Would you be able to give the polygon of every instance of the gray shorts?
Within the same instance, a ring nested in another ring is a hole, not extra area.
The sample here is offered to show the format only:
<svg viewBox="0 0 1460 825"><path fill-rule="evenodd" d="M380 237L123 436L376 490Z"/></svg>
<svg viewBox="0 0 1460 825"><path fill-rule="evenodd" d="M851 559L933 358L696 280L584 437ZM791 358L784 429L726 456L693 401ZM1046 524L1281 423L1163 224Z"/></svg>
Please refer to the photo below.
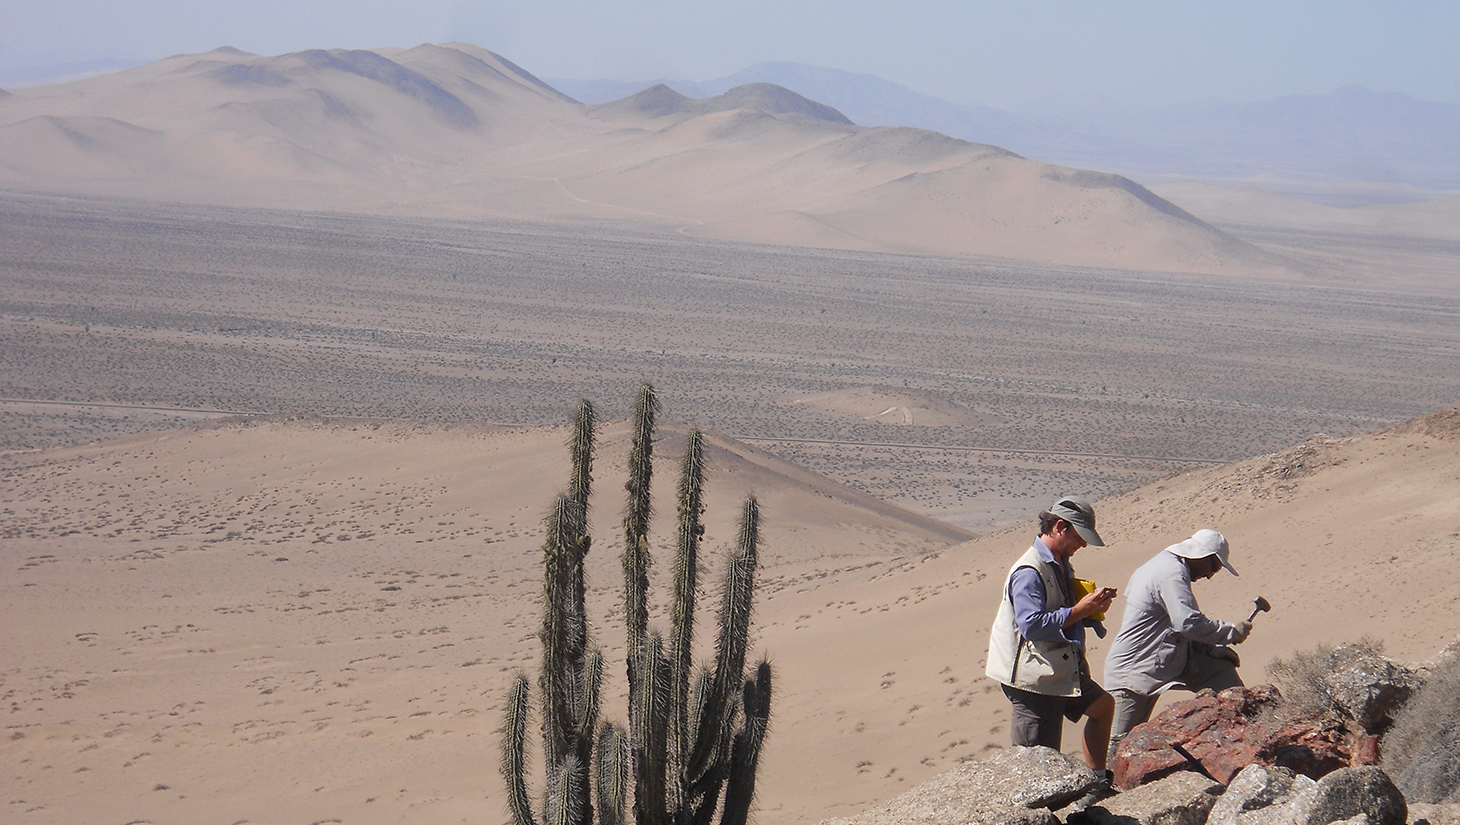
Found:
<svg viewBox="0 0 1460 825"><path fill-rule="evenodd" d="M1085 715L1089 708L1108 693L1082 669L1080 683L1080 695L1073 697L1052 696L1030 692L1004 685L1003 690L1013 709L1010 727L1011 743L1017 746L1044 746L1057 750L1061 749L1063 722L1065 718L1075 722Z"/></svg>

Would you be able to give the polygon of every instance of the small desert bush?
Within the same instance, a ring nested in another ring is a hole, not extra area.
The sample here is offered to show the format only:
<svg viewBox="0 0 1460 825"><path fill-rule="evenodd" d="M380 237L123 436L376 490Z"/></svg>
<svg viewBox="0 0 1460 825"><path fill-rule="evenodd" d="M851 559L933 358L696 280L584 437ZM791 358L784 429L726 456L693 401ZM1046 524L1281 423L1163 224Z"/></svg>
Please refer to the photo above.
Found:
<svg viewBox="0 0 1460 825"><path fill-rule="evenodd" d="M1382 744L1383 766L1409 802L1435 803L1460 802L1460 655L1452 655L1438 663L1424 684L1397 715Z"/></svg>

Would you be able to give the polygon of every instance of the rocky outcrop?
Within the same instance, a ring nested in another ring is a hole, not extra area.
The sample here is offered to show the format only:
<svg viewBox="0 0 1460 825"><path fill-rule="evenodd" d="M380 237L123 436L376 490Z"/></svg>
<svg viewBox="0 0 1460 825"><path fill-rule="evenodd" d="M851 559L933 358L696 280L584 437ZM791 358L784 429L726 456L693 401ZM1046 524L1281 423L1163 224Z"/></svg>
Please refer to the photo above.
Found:
<svg viewBox="0 0 1460 825"><path fill-rule="evenodd" d="M1460 825L1460 805L1407 805L1403 796L1382 768L1368 766L1339 768L1318 781L1284 768L1253 764L1245 767L1226 786L1194 771L1180 771L1142 786L1101 799L1081 811L1067 805L1098 785L1094 774L1078 761L1049 749L1015 747L998 751L982 762L968 762L876 808L848 818L826 820L821 825L1334 825Z"/></svg>
<svg viewBox="0 0 1460 825"><path fill-rule="evenodd" d="M1099 783L1094 773L1082 763L1051 749L1040 747L1011 747L996 752L984 761L968 762L875 808L852 817L830 820L823 825L1018 825L1057 825L1058 821L1050 811L1080 798Z"/></svg>
<svg viewBox="0 0 1460 825"><path fill-rule="evenodd" d="M1206 694L1175 704L1154 719L1133 729L1118 747L1111 765L1116 787L1128 790L1182 771L1204 771L1219 782L1228 783L1245 767L1252 764L1281 767L1317 779L1341 767L1370 764L1378 762L1377 738L1363 731L1352 732L1329 716L1291 716L1270 728L1268 722L1281 718L1272 713L1282 700L1272 686L1230 688L1218 694Z"/></svg>
<svg viewBox="0 0 1460 825"><path fill-rule="evenodd" d="M1380 734L1391 724L1394 715L1420 685L1415 673L1395 661L1362 646L1343 645L1334 649L1330 656L1328 672L1322 677L1335 709L1371 734Z"/></svg>
<svg viewBox="0 0 1460 825"><path fill-rule="evenodd" d="M822 825L1460 825L1460 791L1456 788L1460 762L1460 640L1459 636L1434 661L1410 666L1386 658L1374 642L1320 649L1271 666L1281 686L1238 687L1176 703L1153 720L1135 727L1119 746L1110 765L1118 792L1110 791L1081 763L1046 748L1008 748L981 762L970 762L871 811ZM1387 755L1383 768L1378 766L1380 735ZM1099 787L1105 795L1085 794Z"/></svg>
<svg viewBox="0 0 1460 825"><path fill-rule="evenodd" d="M1200 768L1220 782L1227 783L1244 766L1257 761L1257 743L1247 743L1247 729L1252 719L1279 699L1271 688L1232 688L1220 694L1202 696L1173 705L1154 719L1134 728L1118 747L1111 767L1116 787L1128 790L1195 767L1176 747L1183 749L1200 764Z"/></svg>
<svg viewBox="0 0 1460 825"><path fill-rule="evenodd" d="M1196 773L1181 772L1128 792L1117 794L1068 817L1066 825L1204 825L1222 790L1222 785Z"/></svg>

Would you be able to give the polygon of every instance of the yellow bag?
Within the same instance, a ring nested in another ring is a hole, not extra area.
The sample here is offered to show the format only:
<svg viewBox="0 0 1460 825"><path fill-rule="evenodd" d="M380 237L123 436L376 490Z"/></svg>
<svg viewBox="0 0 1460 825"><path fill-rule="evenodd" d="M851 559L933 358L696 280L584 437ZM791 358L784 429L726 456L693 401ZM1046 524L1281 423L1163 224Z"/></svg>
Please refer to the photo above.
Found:
<svg viewBox="0 0 1460 825"><path fill-rule="evenodd" d="M1087 580L1079 578L1072 578L1074 597L1076 602L1099 589L1093 580ZM1088 618L1104 622L1106 615L1102 610L1102 612L1091 614Z"/></svg>

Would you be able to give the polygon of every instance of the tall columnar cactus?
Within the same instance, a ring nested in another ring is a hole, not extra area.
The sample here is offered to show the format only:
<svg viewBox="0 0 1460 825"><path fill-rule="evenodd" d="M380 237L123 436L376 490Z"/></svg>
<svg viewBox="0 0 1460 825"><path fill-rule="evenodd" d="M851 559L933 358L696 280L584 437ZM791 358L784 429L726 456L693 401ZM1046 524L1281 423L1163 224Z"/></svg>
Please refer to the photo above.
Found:
<svg viewBox="0 0 1460 825"><path fill-rule="evenodd" d="M653 438L658 402L653 387L645 383L640 389L635 411L631 451L628 459L627 504L623 521L625 545L622 561L625 583L625 619L629 652L627 665L631 690L635 684L633 677L634 652L640 650L646 641L648 622L647 595L651 557L648 535L652 510L651 493Z"/></svg>
<svg viewBox="0 0 1460 825"><path fill-rule="evenodd" d="M671 621L671 683L670 759L683 765L689 761L694 737L690 729L690 684L693 673L694 618L700 543L704 533L702 521L704 466L703 435L697 430L692 430L688 436L682 461L678 495L677 557L674 570ZM669 788L671 806L684 804L688 797L687 776L682 774L679 782Z"/></svg>
<svg viewBox="0 0 1460 825"><path fill-rule="evenodd" d="M635 825L710 825L718 812L720 825L744 825L753 798L756 769L770 713L771 667L762 660L748 679L745 671L759 543L759 508L753 496L745 501L735 550L729 561L721 599L713 664L696 668L693 662L695 600L699 551L703 533L704 439L697 430L690 433L681 468L678 501L679 528L668 639L648 624L650 490L654 425L658 403L651 385L641 387L635 413L625 516L623 567L629 689L628 730L598 719L603 658L590 644L584 599L583 563L591 542L586 528L595 424L592 407L586 400L579 408L571 444L573 471L568 493L559 497L545 521L542 646L543 662L539 680L546 783L541 825L626 825L631 778ZM525 753L531 682L520 674L509 692L504 723L502 771L507 784L509 808L516 825L538 825L527 787Z"/></svg>

